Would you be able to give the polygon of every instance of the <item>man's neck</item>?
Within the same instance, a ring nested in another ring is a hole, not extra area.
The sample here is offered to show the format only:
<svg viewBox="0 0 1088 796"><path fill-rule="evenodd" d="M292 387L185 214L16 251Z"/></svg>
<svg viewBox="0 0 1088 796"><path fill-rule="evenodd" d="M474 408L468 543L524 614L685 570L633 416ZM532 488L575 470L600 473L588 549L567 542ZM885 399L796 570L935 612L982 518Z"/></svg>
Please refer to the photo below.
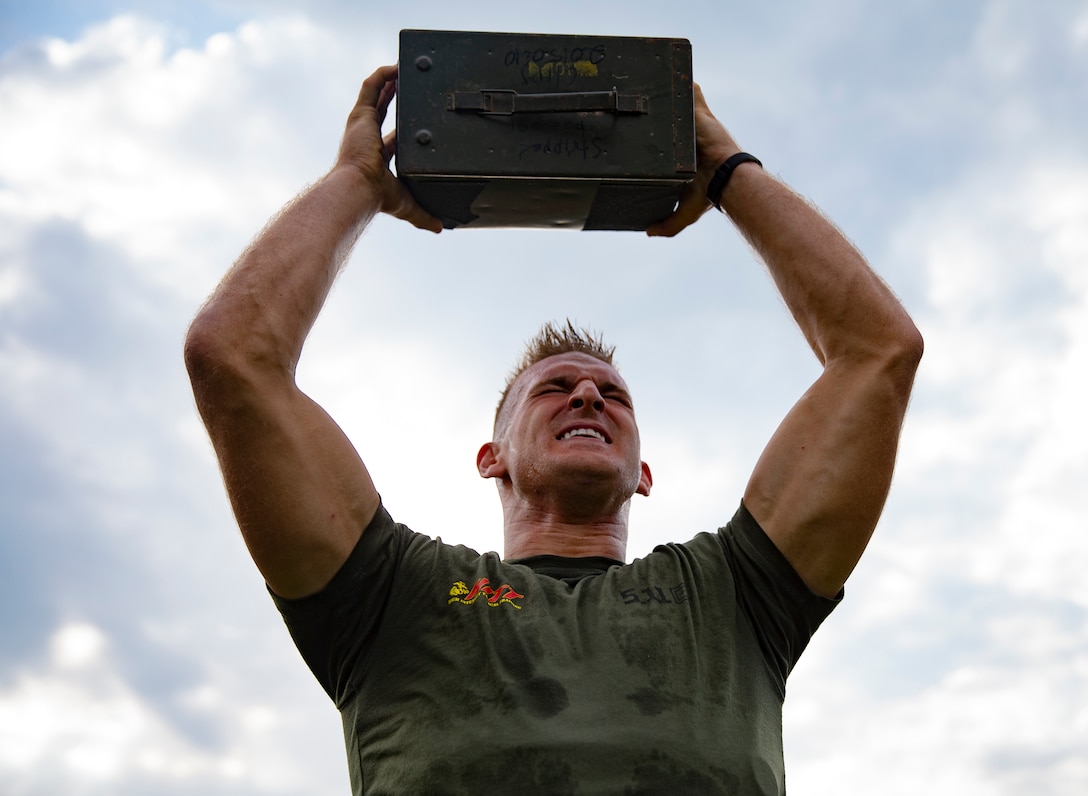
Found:
<svg viewBox="0 0 1088 796"><path fill-rule="evenodd" d="M587 522L574 522L539 512L512 518L507 515L504 529L505 559L518 559L541 555L551 555L576 558L597 556L622 561L626 561L627 528L626 517L603 521Z"/></svg>

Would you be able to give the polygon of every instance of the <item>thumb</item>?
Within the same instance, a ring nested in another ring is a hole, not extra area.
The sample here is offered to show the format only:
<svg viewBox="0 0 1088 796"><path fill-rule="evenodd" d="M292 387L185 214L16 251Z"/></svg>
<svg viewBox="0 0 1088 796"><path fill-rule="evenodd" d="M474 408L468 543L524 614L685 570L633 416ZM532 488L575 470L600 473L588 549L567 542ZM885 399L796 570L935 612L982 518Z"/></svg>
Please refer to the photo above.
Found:
<svg viewBox="0 0 1088 796"><path fill-rule="evenodd" d="M387 172L386 178L389 182L386 187L386 196L389 197L382 211L408 222L417 228L439 233L443 230L443 225L441 220L423 209L414 199L404 184L391 174Z"/></svg>
<svg viewBox="0 0 1088 796"><path fill-rule="evenodd" d="M651 237L673 237L698 220L710 207L709 203L699 192L691 190L689 186L681 196L680 200L674 212L661 221L648 227L645 233Z"/></svg>

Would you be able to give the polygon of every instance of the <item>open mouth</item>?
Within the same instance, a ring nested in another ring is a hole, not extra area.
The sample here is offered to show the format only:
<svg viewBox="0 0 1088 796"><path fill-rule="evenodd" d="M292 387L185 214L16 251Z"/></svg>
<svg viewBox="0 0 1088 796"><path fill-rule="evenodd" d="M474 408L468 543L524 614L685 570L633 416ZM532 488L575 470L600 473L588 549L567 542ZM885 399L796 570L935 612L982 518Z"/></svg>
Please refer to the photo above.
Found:
<svg viewBox="0 0 1088 796"><path fill-rule="evenodd" d="M590 428L574 428L560 435L557 439L562 441L571 439L577 437L585 437L597 439L610 445L610 442L605 435L598 431Z"/></svg>

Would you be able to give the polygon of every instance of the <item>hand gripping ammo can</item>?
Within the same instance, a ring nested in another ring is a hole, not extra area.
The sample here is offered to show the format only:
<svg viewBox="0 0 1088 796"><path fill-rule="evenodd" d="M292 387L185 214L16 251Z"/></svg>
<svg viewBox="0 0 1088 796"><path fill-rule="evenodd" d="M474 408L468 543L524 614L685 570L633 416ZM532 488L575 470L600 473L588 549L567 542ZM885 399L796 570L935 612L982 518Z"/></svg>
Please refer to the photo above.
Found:
<svg viewBox="0 0 1088 796"><path fill-rule="evenodd" d="M442 220L444 227L535 227L598 230L642 230L670 214L684 185L694 177L696 165L690 42L681 39L405 30L400 33L396 171L420 205Z"/></svg>

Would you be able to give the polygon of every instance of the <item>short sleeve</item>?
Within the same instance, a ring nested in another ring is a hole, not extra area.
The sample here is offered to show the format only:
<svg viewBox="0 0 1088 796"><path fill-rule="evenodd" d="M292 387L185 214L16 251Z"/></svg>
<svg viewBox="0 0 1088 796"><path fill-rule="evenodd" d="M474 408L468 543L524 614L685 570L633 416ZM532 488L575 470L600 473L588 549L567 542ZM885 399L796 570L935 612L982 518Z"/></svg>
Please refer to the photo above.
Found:
<svg viewBox="0 0 1088 796"><path fill-rule="evenodd" d="M816 594L810 590L789 562L742 503L733 518L718 534L734 578L737 602L752 624L762 651L784 695L785 681L816 630L841 600L843 592L830 599Z"/></svg>
<svg viewBox="0 0 1088 796"><path fill-rule="evenodd" d="M380 507L344 564L323 590L304 598L287 599L270 592L299 651L318 681L340 709L357 687L354 678L380 626L404 548L415 534L394 522L384 507Z"/></svg>

